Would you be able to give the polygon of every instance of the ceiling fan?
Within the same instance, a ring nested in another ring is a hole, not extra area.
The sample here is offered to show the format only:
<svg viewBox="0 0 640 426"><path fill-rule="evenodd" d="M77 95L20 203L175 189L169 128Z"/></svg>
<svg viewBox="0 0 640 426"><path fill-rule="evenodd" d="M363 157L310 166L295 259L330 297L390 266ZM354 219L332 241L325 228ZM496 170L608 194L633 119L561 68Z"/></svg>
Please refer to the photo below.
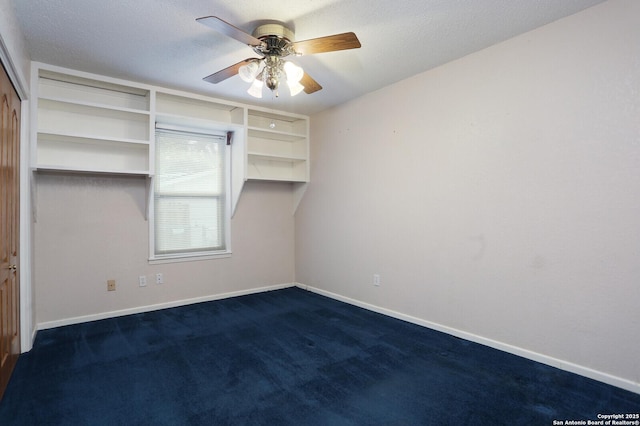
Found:
<svg viewBox="0 0 640 426"><path fill-rule="evenodd" d="M205 81L216 84L237 74L245 81L252 84L248 91L251 96L262 98L262 89L265 84L277 97L281 80L285 82L289 87L292 97L304 90L308 94L321 90L321 86L300 67L292 62L283 59L289 56L297 56L358 48L362 47L354 32L344 33L301 41L294 41L294 32L280 23L269 23L257 26L251 35L215 16L197 18L196 21L250 46L261 58L249 58L219 71L204 78Z"/></svg>

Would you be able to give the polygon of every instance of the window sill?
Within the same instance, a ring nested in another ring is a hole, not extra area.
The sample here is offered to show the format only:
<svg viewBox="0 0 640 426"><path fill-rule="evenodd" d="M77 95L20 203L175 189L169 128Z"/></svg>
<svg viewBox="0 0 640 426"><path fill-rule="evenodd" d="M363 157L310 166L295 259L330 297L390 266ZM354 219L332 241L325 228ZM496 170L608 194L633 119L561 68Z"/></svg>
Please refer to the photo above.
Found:
<svg viewBox="0 0 640 426"><path fill-rule="evenodd" d="M212 260L231 257L232 251L224 251L226 252L212 253L198 253L188 254L172 255L152 257L149 258L149 264L162 264L173 263L186 262L201 261Z"/></svg>

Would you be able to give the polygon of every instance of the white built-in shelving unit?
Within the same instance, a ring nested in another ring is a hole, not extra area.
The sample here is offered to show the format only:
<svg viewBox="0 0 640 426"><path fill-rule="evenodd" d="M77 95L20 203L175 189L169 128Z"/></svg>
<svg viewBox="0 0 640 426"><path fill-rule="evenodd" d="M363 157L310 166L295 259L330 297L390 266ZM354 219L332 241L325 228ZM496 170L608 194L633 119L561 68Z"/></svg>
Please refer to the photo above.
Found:
<svg viewBox="0 0 640 426"><path fill-rule="evenodd" d="M308 119L302 116L277 114L265 110L249 109L248 114L247 174L247 179L259 179L298 182L307 182L309 178L308 143Z"/></svg>
<svg viewBox="0 0 640 426"><path fill-rule="evenodd" d="M149 155L150 136L150 91L135 87L125 86L41 69L37 75L37 99L35 169L42 170L150 175Z"/></svg>
<svg viewBox="0 0 640 426"><path fill-rule="evenodd" d="M33 117L32 123L32 168L34 172L99 173L104 174L146 176L151 186L154 173L155 125L192 129L201 129L227 133L231 140L232 182L232 202L234 211L245 180L283 181L294 183L295 194L294 210L309 179L309 119L305 116L256 107L209 97L101 76L38 63L33 63L32 103Z"/></svg>

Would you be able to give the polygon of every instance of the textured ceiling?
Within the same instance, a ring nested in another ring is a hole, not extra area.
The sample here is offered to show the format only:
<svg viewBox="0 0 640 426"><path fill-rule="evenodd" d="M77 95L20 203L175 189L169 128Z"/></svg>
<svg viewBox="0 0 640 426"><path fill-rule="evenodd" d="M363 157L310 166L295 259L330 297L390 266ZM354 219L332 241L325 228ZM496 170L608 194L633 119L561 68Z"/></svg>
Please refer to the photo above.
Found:
<svg viewBox="0 0 640 426"><path fill-rule="evenodd" d="M311 114L482 49L602 2L597 0L282 0L269 2L253 0L191 0L187 1L165 0L12 0L32 60L80 70L164 86L288 111ZM263 20L276 20L284 22L295 31L297 41L350 31L356 32L363 48L300 57L294 60L325 88L311 95L302 93L293 98L283 89L278 99L266 94L261 101L246 95L247 84L236 76L215 85L201 81L203 77L249 57L255 57L252 49L197 22L195 18L212 15L217 16L249 33Z"/></svg>

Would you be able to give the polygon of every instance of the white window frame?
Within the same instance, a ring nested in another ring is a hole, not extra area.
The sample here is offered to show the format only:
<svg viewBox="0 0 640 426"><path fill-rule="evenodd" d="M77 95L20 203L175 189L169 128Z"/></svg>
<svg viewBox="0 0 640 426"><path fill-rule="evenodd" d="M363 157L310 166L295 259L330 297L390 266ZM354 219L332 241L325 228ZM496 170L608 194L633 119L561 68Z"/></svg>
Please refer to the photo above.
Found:
<svg viewBox="0 0 640 426"><path fill-rule="evenodd" d="M232 178L231 161L231 150L229 145L224 144L225 180L224 226L225 240L225 246L224 250L177 253L157 255L155 252L155 177L152 176L148 186L148 199L149 245L149 263L154 264L204 260L230 257L232 253L231 246L231 182ZM167 130L180 132L201 134L213 136L226 137L227 131L223 129L213 128L201 128L175 125L171 124L157 123L154 130L154 146L156 138L156 130ZM155 148L149 161L155 162Z"/></svg>

